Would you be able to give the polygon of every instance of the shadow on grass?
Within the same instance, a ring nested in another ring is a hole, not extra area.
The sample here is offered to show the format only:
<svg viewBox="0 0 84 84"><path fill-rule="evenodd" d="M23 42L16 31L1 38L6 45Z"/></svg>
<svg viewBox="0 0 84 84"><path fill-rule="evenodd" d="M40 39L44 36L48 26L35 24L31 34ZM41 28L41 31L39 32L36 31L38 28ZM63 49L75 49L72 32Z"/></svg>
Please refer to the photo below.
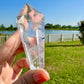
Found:
<svg viewBox="0 0 84 84"><path fill-rule="evenodd" d="M82 46L84 45L79 44L77 45L46 45L46 47L73 47Z"/></svg>

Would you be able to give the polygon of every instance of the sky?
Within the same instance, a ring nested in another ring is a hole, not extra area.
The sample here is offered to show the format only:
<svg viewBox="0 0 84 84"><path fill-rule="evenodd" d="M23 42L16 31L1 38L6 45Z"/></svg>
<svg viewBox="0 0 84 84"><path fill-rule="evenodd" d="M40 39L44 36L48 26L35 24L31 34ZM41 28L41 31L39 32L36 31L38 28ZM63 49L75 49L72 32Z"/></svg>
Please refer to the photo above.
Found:
<svg viewBox="0 0 84 84"><path fill-rule="evenodd" d="M0 25L3 24L6 26L10 26L10 24L14 24L12 25L16 26L16 18L19 13L26 3L28 3L38 10L45 15L45 24L48 23L54 24L67 25L77 26L77 23L83 20L84 20L84 0L0 0Z"/></svg>

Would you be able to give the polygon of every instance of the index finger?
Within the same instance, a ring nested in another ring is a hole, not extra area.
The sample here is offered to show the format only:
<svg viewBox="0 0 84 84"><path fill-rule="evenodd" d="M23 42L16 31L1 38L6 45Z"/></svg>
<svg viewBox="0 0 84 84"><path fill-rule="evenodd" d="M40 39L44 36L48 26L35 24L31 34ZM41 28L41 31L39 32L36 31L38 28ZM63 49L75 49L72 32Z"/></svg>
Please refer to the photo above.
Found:
<svg viewBox="0 0 84 84"><path fill-rule="evenodd" d="M1 65L4 61L8 61L8 59L9 59L17 52L19 51L17 51L21 46L21 41L20 36L18 30L4 43L0 48L0 63Z"/></svg>

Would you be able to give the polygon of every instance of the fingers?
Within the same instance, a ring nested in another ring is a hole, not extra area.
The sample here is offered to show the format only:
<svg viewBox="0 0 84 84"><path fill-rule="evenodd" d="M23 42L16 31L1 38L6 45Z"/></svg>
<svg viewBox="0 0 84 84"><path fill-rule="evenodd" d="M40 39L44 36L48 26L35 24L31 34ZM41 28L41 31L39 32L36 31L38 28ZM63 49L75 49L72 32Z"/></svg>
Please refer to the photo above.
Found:
<svg viewBox="0 0 84 84"><path fill-rule="evenodd" d="M15 56L13 56L7 61L10 66L13 62L15 58Z"/></svg>
<svg viewBox="0 0 84 84"><path fill-rule="evenodd" d="M26 58L23 58L19 60L13 65L14 76L13 79L17 78L15 77L19 75L22 69L22 68L27 67L25 68L29 68L29 66Z"/></svg>
<svg viewBox="0 0 84 84"><path fill-rule="evenodd" d="M4 44L4 45L0 47L0 64L3 63L3 62L9 60L7 59L11 59L9 58L14 55L14 54L21 44L21 40L19 34L19 32L17 30Z"/></svg>
<svg viewBox="0 0 84 84"><path fill-rule="evenodd" d="M21 78L17 80L14 84L42 84L44 82L49 80L50 79L49 76L48 72L43 69L38 69L40 70L30 70L20 77Z"/></svg>
<svg viewBox="0 0 84 84"><path fill-rule="evenodd" d="M4 82L5 84L9 84L13 81L11 80L13 71L12 70L12 66L11 68L7 62L5 62L2 64L2 68L0 68L0 76ZM0 83L1 84L1 80ZM0 66L1 66L1 65L0 64ZM2 84L3 84L3 83L2 82Z"/></svg>
<svg viewBox="0 0 84 84"><path fill-rule="evenodd" d="M21 43L18 49L15 51L14 55L16 55L22 52L24 52L24 49L22 43Z"/></svg>
<svg viewBox="0 0 84 84"><path fill-rule="evenodd" d="M50 79L49 76L48 72L43 69L40 70L35 73L34 73L33 77L35 81L35 82L40 83L42 83Z"/></svg>

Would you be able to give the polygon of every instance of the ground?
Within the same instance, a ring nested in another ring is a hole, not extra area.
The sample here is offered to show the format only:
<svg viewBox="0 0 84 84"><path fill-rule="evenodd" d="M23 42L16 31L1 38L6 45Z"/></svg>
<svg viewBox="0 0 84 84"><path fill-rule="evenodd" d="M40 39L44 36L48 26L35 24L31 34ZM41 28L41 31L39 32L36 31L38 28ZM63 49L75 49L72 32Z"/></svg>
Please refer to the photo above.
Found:
<svg viewBox="0 0 84 84"><path fill-rule="evenodd" d="M81 45L80 41L74 41L72 42L64 42L60 43L62 42L56 43L46 43L45 46L45 69L49 72L50 76L50 80L43 84L84 84L84 46ZM26 54L22 53L18 55L17 54L15 61L23 57L25 57L25 55ZM22 74L26 72L27 70L28 69L24 68Z"/></svg>

